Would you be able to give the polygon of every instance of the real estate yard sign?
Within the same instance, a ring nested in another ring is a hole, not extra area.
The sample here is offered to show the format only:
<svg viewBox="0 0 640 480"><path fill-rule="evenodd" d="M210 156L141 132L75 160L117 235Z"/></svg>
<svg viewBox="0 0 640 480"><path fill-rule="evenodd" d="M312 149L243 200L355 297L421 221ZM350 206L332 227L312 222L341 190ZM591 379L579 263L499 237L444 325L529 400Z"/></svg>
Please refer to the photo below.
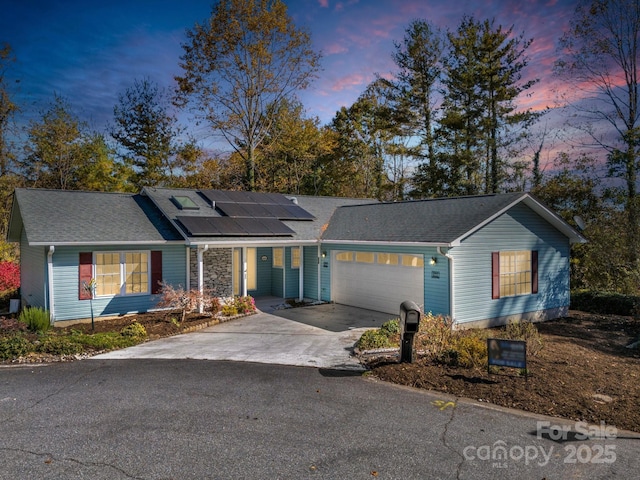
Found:
<svg viewBox="0 0 640 480"><path fill-rule="evenodd" d="M527 371L526 364L526 342L518 340L510 340L491 338L487 339L488 361L488 370L491 365L519 369Z"/></svg>

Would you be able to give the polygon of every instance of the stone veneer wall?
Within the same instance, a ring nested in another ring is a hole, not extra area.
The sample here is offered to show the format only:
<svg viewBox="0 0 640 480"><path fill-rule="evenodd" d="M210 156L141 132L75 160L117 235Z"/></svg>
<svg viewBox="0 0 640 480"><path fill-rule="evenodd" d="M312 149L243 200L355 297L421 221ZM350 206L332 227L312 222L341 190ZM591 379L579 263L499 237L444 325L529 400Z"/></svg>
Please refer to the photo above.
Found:
<svg viewBox="0 0 640 480"><path fill-rule="evenodd" d="M220 297L231 297L233 292L232 283L232 248L210 248L203 253L203 274L204 288L206 292L213 296ZM198 276L197 253L196 247L190 250L190 280L191 288L196 289L198 284Z"/></svg>

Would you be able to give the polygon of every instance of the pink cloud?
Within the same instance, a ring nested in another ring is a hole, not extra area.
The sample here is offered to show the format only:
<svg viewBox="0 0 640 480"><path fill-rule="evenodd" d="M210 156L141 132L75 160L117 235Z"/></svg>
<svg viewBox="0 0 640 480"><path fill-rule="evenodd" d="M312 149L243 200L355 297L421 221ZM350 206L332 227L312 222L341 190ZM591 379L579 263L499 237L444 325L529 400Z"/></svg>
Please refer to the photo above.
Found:
<svg viewBox="0 0 640 480"><path fill-rule="evenodd" d="M329 4L329 1L327 0L318 0L319 5L323 8L328 8Z"/></svg>
<svg viewBox="0 0 640 480"><path fill-rule="evenodd" d="M333 83L330 87L332 91L337 92L348 89L354 87L364 87L370 82L373 77L372 75L368 76L363 75L358 73L354 73L340 78Z"/></svg>
<svg viewBox="0 0 640 480"><path fill-rule="evenodd" d="M333 43L323 48L323 53L327 55L334 55L348 52L348 48L341 44L337 43Z"/></svg>

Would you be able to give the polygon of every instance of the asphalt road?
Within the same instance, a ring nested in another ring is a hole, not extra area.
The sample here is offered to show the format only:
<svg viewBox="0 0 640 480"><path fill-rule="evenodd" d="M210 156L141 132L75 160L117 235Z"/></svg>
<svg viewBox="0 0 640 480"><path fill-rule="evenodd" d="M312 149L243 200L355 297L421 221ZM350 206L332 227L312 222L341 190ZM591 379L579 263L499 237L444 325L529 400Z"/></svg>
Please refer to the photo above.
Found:
<svg viewBox="0 0 640 480"><path fill-rule="evenodd" d="M355 372L299 367L200 360L95 360L36 367L0 367L0 479L307 479L516 479L636 478L640 469L640 439L625 432L607 432L609 439L583 438L581 425L489 407L454 398L374 381ZM572 429L563 435L561 426ZM545 420L559 429L549 429Z"/></svg>

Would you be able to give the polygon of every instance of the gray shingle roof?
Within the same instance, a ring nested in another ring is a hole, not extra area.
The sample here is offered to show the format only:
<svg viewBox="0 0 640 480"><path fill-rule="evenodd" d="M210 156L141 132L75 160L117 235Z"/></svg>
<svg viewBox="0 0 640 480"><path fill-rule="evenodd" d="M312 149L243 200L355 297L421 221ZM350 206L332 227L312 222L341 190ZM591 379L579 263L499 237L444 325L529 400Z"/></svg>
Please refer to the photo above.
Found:
<svg viewBox="0 0 640 480"><path fill-rule="evenodd" d="M454 244L512 205L520 201L524 201L557 227L562 229L574 241L579 241L580 235L558 217L526 193L516 192L512 193L435 199L344 207L337 209L322 237L325 241L400 242L408 243L419 242L446 245Z"/></svg>
<svg viewBox="0 0 640 480"><path fill-rule="evenodd" d="M238 237L226 236L206 237L202 236L194 237L189 237L187 231L183 235L193 243L206 244L212 244L217 242L234 243L256 243L261 241L269 243L315 241L319 239L322 231L336 208L346 205L352 205L375 202L370 199L355 199L335 197L300 196L285 195L290 198L295 198L297 204L316 218L311 221L282 221L295 232L293 236L273 237ZM216 209L211 207L210 202L196 190L186 189L152 188L146 187L141 194L149 197L167 217L173 221L179 216L199 216L203 217L220 216ZM171 200L171 196L187 195L201 208L198 210L180 210Z"/></svg>
<svg viewBox="0 0 640 480"><path fill-rule="evenodd" d="M163 243L167 241L179 241L183 238L162 215L149 199L137 194L95 192L37 189L16 189L12 217L13 228L9 236L11 241L18 241L20 236L18 224L23 225L29 244L57 245L64 244L113 244L136 243Z"/></svg>

